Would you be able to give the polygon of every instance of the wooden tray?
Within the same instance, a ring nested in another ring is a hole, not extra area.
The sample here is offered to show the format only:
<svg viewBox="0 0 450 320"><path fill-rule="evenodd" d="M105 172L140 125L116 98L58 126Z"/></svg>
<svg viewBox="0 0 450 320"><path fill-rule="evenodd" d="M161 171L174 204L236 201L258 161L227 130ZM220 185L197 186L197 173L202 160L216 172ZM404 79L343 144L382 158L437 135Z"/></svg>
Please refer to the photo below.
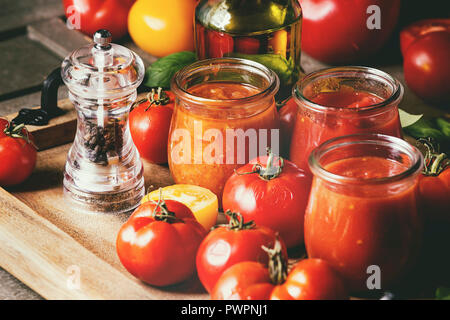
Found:
<svg viewBox="0 0 450 320"><path fill-rule="evenodd" d="M57 105L66 112L57 118L51 120L47 127L26 126L34 137L39 150L36 168L28 180L19 186L0 190L0 266L45 298L50 299L157 299L161 300L178 299L189 299L193 300L208 299L208 295L196 277L178 285L160 288L150 286L136 279L123 268L117 256L115 246L116 236L120 227L127 219L130 214L88 214L75 211L63 197L63 171L67 153L74 138L76 125L76 113L70 101L62 99ZM146 190L153 190L173 183L167 166L154 165L144 161L144 171ZM303 252L301 249L291 252L290 267L296 262ZM221 214L218 223L225 221ZM17 114L13 114L6 118L13 119ZM419 291L420 298L425 296Z"/></svg>
<svg viewBox="0 0 450 320"><path fill-rule="evenodd" d="M209 297L196 278L179 285L160 289L146 285L133 277L123 268L116 254L115 245L116 236L120 227L128 219L128 214L113 215L103 214L84 214L72 209L63 196L63 170L67 154L75 133L76 116L72 104L67 100L63 100L57 105L67 111L64 115L52 120L49 125L42 127L28 127L35 137L39 150L36 168L30 178L20 186L6 190L0 189L0 265L43 297L49 299L208 299ZM155 189L172 183L168 167L144 163L146 188Z"/></svg>

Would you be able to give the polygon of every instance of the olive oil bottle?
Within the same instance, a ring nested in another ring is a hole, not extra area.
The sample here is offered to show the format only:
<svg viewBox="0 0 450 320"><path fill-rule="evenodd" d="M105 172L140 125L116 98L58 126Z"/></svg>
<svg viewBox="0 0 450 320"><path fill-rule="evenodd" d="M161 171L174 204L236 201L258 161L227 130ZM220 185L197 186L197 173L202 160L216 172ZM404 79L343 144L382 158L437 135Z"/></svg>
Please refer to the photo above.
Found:
<svg viewBox="0 0 450 320"><path fill-rule="evenodd" d="M196 51L199 59L223 57L235 57L253 60L263 64L276 72L280 79L280 90L276 100L281 100L290 96L291 88L303 72L300 65L301 49L302 10L297 0L203 0L196 6L195 17L195 33Z"/></svg>

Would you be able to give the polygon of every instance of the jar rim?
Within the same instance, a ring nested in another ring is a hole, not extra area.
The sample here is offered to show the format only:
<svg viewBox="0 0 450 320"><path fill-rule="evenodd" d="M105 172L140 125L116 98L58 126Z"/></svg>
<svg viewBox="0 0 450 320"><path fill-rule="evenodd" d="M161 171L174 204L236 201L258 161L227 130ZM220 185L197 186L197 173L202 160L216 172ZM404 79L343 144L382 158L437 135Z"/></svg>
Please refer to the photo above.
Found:
<svg viewBox="0 0 450 320"><path fill-rule="evenodd" d="M229 109L242 109L244 104L250 104L255 101L271 96L275 95L279 88L279 79L276 73L262 64L248 59L226 57L228 58L214 58L197 61L183 68L176 73L172 79L171 84L171 90L175 95L185 101L211 110L215 107L220 110ZM239 66L247 68L265 75L268 80L268 85L263 89L257 93L246 97L233 99L214 99L201 97L190 93L190 92L183 87L182 80L196 73L209 69L214 70L214 67L218 68L222 65L234 66Z"/></svg>
<svg viewBox="0 0 450 320"><path fill-rule="evenodd" d="M382 134L367 134L361 133L338 137L328 140L320 145L311 152L308 161L309 167L313 174L327 181L339 184L357 184L361 185L384 184L402 180L410 176L418 174L422 170L423 164L423 155L417 148L400 138ZM324 168L320 163L320 158L328 152L332 151L336 152L337 149L355 144L364 144L368 145L390 147L407 155L411 160L411 164L403 171L395 175L378 178L373 178L365 179L345 176L338 174L332 173Z"/></svg>
<svg viewBox="0 0 450 320"><path fill-rule="evenodd" d="M362 66L342 66L340 67L325 68L309 73L298 81L294 86L292 90L292 96L297 103L309 109L316 111L321 111L350 112L355 113L375 110L394 104L398 104L403 96L404 90L402 84L395 78L385 72L375 68ZM319 78L329 75L334 76L348 74L355 76L365 74L383 81L389 84L393 89L391 94L389 97L378 103L373 104L355 109L355 108L328 106L321 105L314 102L304 96L303 91L306 85Z"/></svg>

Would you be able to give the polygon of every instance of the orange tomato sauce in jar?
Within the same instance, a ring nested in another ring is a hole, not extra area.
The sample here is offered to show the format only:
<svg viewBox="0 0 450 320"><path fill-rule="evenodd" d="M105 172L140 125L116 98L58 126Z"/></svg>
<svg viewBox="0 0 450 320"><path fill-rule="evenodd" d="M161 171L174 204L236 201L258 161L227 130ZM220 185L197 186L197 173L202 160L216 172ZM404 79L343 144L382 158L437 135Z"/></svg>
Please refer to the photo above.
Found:
<svg viewBox="0 0 450 320"><path fill-rule="evenodd" d="M314 178L309 202L305 216L305 243L309 257L325 259L342 275L353 292L368 290L366 281L373 272L372 266L379 268L381 288L385 289L402 276L416 256L420 241L421 221L417 212L418 196L418 176L421 166L421 157L417 149L413 150L414 160L407 159L408 155L402 155L396 160L397 154L392 157L383 157L382 153L372 155L368 146L359 147L356 142L354 148L361 151L351 151L360 155L346 157L350 152L339 146L324 158L333 159L328 163L324 164L320 170L313 166ZM373 148L383 148L376 145L375 137ZM389 143L396 140L384 140ZM339 153L343 156L332 155Z"/></svg>
<svg viewBox="0 0 450 320"><path fill-rule="evenodd" d="M398 81L376 69L351 67L347 71L344 67L312 73L299 82L294 91L294 97L299 107L292 138L290 153L291 160L301 168L308 171L308 158L312 150L324 142L332 138L351 134L364 133L378 133L401 137L401 126L397 107L402 95L402 88Z"/></svg>
<svg viewBox="0 0 450 320"><path fill-rule="evenodd" d="M175 183L192 184L207 188L216 194L220 201L226 180L231 176L235 169L245 164L255 157L261 154L266 154L266 147L272 147L278 150L278 141L279 119L274 98L278 85L276 75L275 80L263 82L261 87L249 83L230 81L205 81L196 83L183 91L175 89L174 92L177 97L169 137L168 157L170 170ZM270 142L276 138L277 145ZM269 76L274 74L267 69ZM213 59L219 61L224 59Z"/></svg>

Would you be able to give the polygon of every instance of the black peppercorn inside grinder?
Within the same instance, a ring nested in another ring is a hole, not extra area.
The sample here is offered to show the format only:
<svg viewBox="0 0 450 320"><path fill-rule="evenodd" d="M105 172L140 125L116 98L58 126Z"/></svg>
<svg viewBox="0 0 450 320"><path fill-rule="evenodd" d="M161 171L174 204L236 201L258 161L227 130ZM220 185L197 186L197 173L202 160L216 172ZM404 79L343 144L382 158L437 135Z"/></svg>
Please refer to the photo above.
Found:
<svg viewBox="0 0 450 320"><path fill-rule="evenodd" d="M91 212L118 213L132 210L138 205L144 194L143 166L138 153L132 141L128 126L128 120L130 109L137 96L137 87L141 84L144 74L144 66L142 60L133 52L122 46L111 43L111 34L105 30L99 30L94 35L94 43L77 49L63 61L61 71L62 79L69 89L69 97L77 111L78 119L76 136L67 158L64 175L64 193L81 209Z"/></svg>

